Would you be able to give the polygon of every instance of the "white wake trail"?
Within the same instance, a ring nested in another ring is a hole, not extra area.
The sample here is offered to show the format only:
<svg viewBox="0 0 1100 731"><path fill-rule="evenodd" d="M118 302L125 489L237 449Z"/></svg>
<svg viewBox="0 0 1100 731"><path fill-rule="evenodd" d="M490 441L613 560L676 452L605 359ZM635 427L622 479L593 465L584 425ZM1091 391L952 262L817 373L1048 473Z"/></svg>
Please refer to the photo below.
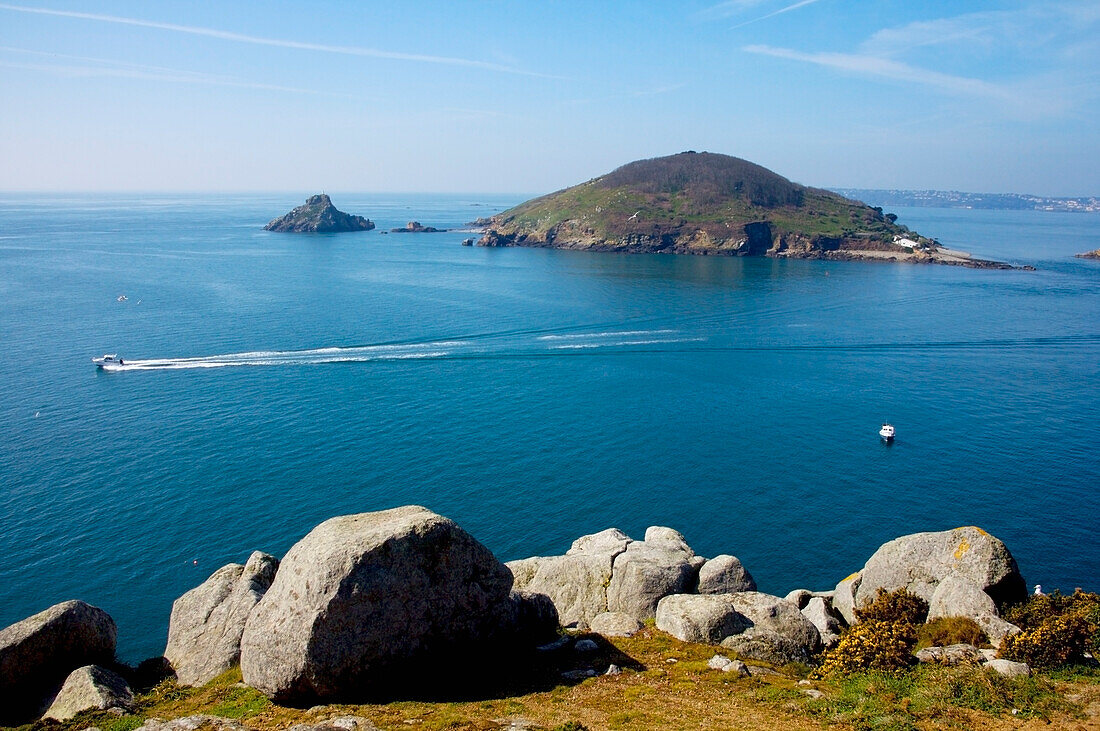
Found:
<svg viewBox="0 0 1100 731"><path fill-rule="evenodd" d="M430 343L318 348L301 350L279 351L255 351L184 358L140 359L124 360L121 365L110 367L110 371L206 369L230 367L289 366L312 365L347 362L366 362L447 357L453 349L465 345L465 341L440 341Z"/></svg>

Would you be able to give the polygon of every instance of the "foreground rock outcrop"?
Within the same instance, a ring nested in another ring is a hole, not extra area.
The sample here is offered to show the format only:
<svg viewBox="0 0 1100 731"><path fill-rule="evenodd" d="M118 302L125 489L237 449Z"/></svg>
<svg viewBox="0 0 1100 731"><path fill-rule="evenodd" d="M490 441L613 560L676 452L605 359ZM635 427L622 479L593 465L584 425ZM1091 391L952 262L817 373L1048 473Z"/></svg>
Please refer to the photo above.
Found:
<svg viewBox="0 0 1100 731"><path fill-rule="evenodd" d="M279 232L312 233L332 233L373 230L376 225L368 219L361 216L347 214L335 208L328 195L322 193L308 198L305 204L297 207L283 216L270 221L263 230Z"/></svg>
<svg viewBox="0 0 1100 731"><path fill-rule="evenodd" d="M994 645L999 645L1004 635L1020 630L999 618L999 610L1027 598L1026 586L1015 560L1003 542L977 527L967 526L948 531L920 533L900 537L881 546L860 571L844 579L835 588L833 604L849 624L857 622L855 609L872 601L879 590L892 591L903 588L930 603L929 618L957 616L973 618L985 631Z"/></svg>
<svg viewBox="0 0 1100 731"><path fill-rule="evenodd" d="M125 712L133 710L133 693L125 680L113 671L94 665L89 665L74 670L66 679L62 687L43 717L47 719L60 720L68 720L83 711L116 709Z"/></svg>
<svg viewBox="0 0 1100 731"><path fill-rule="evenodd" d="M245 565L230 564L217 570L203 584L189 591L173 603L169 626L168 641L164 656L170 662L181 685L202 685L239 662L240 642L249 615L274 580L279 562L273 556L257 551L252 554Z"/></svg>
<svg viewBox="0 0 1100 731"><path fill-rule="evenodd" d="M656 627L684 641L720 644L741 657L779 664L790 662L807 662L822 646L820 635L813 623L803 615L796 604L782 598L754 591L712 595L672 595L661 599L656 612Z"/></svg>
<svg viewBox="0 0 1100 731"><path fill-rule="evenodd" d="M724 554L709 560L697 555L678 531L654 525L639 541L614 528L578 538L564 555L524 559L505 565L452 521L416 505L384 511L336 517L319 525L290 549L282 562L255 551L245 565L226 565L174 603L166 654L183 684L201 684L239 660L244 681L279 703L356 702L448 689L489 672L545 672L535 657L567 656L580 665L552 675L574 681L630 666L606 640L557 635L563 621L611 637L632 635L653 618L658 629L684 641L719 645L737 658L774 664L813 663L823 647L831 646L879 591L905 589L929 602L928 617L971 617L994 644L1018 629L999 617L1002 607L1027 596L1016 563L1002 542L976 527L902 536L879 547L861 570L841 581L834 591L791 590L784 598L756 591L751 575L735 556ZM149 673L113 665L116 628L107 613L81 602L66 602L0 631L0 721L15 723L33 720L48 707L48 718L66 719L85 709L127 708L133 701L129 687L110 667L141 684ZM979 663L1003 673L1030 673L1026 665L992 662L994 651L963 644L921 650L919 661L946 664ZM739 665L722 655L712 665L756 674L777 671ZM600 656L599 666L582 659Z"/></svg>
<svg viewBox="0 0 1100 731"><path fill-rule="evenodd" d="M288 551L270 588L250 614L241 640L241 665L244 681L279 702L293 703L364 698L384 691L399 682L436 673L438 667L466 653L467 659L509 648L538 636L552 636L559 622L547 601L512 593L512 574L488 550L450 520L416 505L379 512L337 517L320 524Z"/></svg>
<svg viewBox="0 0 1100 731"><path fill-rule="evenodd" d="M60 603L0 631L0 723L19 723L40 713L61 684L74 669L91 664L108 664L113 662L116 645L117 629L113 620L105 611L81 601L75 600Z"/></svg>
<svg viewBox="0 0 1100 731"><path fill-rule="evenodd" d="M535 557L508 562L517 587L549 596L554 603L563 624L586 626L597 616L606 612L621 613L640 621L654 618L659 600L669 595L695 592L701 575L707 575L707 591L756 586L736 557L724 556L713 559L715 570L707 571L712 562L696 555L679 532L667 527L654 526L647 529L644 540L638 541L613 528L577 539L563 556Z"/></svg>

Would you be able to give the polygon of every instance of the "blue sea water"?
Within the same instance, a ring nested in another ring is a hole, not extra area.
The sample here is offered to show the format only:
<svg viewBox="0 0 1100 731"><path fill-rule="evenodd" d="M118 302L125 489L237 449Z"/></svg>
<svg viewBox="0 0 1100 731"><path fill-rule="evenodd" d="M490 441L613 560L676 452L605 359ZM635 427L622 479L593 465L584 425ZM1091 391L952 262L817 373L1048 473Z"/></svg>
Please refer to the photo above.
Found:
<svg viewBox="0 0 1100 731"><path fill-rule="evenodd" d="M301 236L263 232L261 226L305 196L42 196L0 195L0 317L3 438L0 442L0 627L68 598L80 598L107 609L119 624L119 655L132 662L163 651L171 602L219 567L259 549L279 555L320 521L335 515L417 503L453 518L503 559L564 552L576 536L615 525L640 539L647 525L673 525L700 554L735 553L768 592L829 588L861 565L881 543L903 534L976 523L1007 542L1028 581L1049 587L1100 589L1100 459L1100 265L1071 255L1100 247L1100 215L901 208L901 222L952 247L1037 268L1034 273L888 264L605 254L459 246L468 233L382 234L411 220L447 229L520 201L504 196L338 195L339 208L375 219L380 229L367 233ZM88 358L115 350L131 365L121 373L96 372ZM876 434L884 418L897 425L897 443L886 447Z"/></svg>

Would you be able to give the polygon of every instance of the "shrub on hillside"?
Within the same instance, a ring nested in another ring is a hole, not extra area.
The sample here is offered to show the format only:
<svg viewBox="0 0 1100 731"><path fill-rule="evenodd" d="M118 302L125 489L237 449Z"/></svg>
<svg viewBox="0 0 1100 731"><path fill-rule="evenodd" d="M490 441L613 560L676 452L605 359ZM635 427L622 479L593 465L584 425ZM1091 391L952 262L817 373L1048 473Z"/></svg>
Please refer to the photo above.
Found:
<svg viewBox="0 0 1100 731"><path fill-rule="evenodd" d="M907 622L890 622L871 620L860 622L843 634L837 645L824 654L821 665L812 672L812 677L846 676L865 671L877 671L892 672L906 668L915 662L912 651L916 641L916 628Z"/></svg>
<svg viewBox="0 0 1100 731"><path fill-rule="evenodd" d="M888 592L880 588L871 604L856 610L859 622L843 634L836 646L824 654L821 665L814 671L815 677L846 676L865 671L878 671L891 672L903 669L916 662L912 654L918 635L917 627L923 622L928 610L927 602L904 589Z"/></svg>
<svg viewBox="0 0 1100 731"><path fill-rule="evenodd" d="M922 624L927 616L929 605L924 599L903 588L888 593L884 588L878 588L876 597L872 603L861 608L854 609L856 616L861 622L868 621L876 621L892 623L899 622L905 623L915 626Z"/></svg>
<svg viewBox="0 0 1100 731"><path fill-rule="evenodd" d="M933 646L947 646L957 644L970 644L978 647L988 644L988 638L980 626L972 619L968 617L941 617L930 621L920 627L918 635L917 648Z"/></svg>
<svg viewBox="0 0 1100 731"><path fill-rule="evenodd" d="M1005 618L1021 628L1021 633L1005 638L999 652L1000 657L1025 662L1036 667L1050 667L1083 661L1085 652L1090 652L1095 656L1100 650L1100 594L1078 591L1067 597L1056 591L1050 594L1030 597L1028 601L1009 610Z"/></svg>

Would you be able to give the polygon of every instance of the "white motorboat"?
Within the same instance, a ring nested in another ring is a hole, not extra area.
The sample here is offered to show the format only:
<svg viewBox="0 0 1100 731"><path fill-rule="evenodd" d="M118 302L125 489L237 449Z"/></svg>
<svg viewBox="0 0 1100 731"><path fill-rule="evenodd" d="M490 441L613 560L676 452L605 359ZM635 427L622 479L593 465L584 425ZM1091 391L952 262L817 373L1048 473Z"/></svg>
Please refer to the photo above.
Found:
<svg viewBox="0 0 1100 731"><path fill-rule="evenodd" d="M122 294L123 295L119 295L116 299L117 302L124 302L128 300L128 298L126 295Z"/></svg>
<svg viewBox="0 0 1100 731"><path fill-rule="evenodd" d="M879 434L882 439L888 443L892 442L895 437L895 427L888 423L883 423L879 431Z"/></svg>
<svg viewBox="0 0 1100 731"><path fill-rule="evenodd" d="M100 369L105 370L116 370L125 365L123 359L116 354L105 354L102 356L92 358L92 362Z"/></svg>

